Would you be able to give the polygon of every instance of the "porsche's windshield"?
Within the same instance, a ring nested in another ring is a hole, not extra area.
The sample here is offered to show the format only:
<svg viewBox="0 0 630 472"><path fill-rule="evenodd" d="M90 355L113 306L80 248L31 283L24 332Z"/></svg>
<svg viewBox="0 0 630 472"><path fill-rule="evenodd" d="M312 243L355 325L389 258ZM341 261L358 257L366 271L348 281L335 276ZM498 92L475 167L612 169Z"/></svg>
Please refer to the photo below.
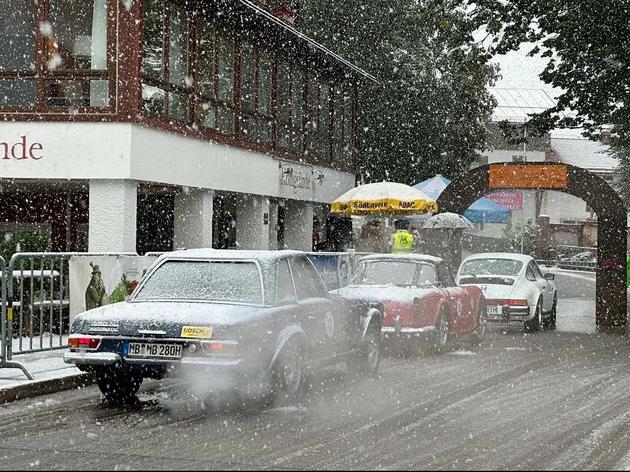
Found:
<svg viewBox="0 0 630 472"><path fill-rule="evenodd" d="M471 275L478 276L483 275L518 276L523 266L522 262L517 260L501 258L480 258L467 261L461 266L460 277Z"/></svg>

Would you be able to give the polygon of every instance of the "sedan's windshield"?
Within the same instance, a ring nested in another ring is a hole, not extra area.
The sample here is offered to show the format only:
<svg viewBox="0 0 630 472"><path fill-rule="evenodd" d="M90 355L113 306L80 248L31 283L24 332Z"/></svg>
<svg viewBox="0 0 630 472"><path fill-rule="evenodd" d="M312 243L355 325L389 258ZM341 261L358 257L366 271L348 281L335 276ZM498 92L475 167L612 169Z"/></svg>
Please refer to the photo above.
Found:
<svg viewBox="0 0 630 472"><path fill-rule="evenodd" d="M250 304L263 304L261 281L258 266L252 262L230 261L167 261L158 268L148 279L134 298L137 301L162 300L182 300L232 302Z"/></svg>
<svg viewBox="0 0 630 472"><path fill-rule="evenodd" d="M384 285L391 284L400 286L423 285L427 284L431 285L435 285L437 280L437 275L434 267L430 264L413 262L389 261L367 261L360 264L357 271L357 276L352 280L351 284L356 285Z"/></svg>
<svg viewBox="0 0 630 472"><path fill-rule="evenodd" d="M518 275L521 270L523 263L517 260L500 258L487 258L482 259L475 259L465 262L462 267L460 272L460 276L473 275L491 275L514 276Z"/></svg>

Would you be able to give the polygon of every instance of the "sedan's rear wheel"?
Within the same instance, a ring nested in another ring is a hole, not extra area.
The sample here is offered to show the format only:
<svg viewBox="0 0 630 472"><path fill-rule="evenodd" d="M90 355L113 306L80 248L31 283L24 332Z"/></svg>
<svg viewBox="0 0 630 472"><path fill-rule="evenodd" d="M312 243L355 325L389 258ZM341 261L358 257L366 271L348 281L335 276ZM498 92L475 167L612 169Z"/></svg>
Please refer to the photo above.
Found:
<svg viewBox="0 0 630 472"><path fill-rule="evenodd" d="M136 398L135 396L141 385L143 380L142 376L118 369L114 368L98 369L95 373L97 384L106 401L126 404L134 402Z"/></svg>
<svg viewBox="0 0 630 472"><path fill-rule="evenodd" d="M289 340L283 348L277 359L273 374L273 386L274 394L289 400L295 399L298 395L301 389L304 378L304 369L303 348L296 340Z"/></svg>

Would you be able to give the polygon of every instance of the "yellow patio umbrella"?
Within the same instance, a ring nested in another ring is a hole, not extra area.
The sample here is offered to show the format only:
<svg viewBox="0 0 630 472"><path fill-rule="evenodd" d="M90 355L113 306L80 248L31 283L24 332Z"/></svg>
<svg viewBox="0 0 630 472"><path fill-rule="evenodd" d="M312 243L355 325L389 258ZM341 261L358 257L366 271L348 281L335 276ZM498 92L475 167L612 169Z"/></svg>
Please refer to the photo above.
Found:
<svg viewBox="0 0 630 472"><path fill-rule="evenodd" d="M394 182L379 182L358 186L348 191L332 202L331 209L332 213L343 216L368 216L372 215L389 216L399 216L429 213L437 213L437 202L429 197L423 192L408 185Z"/></svg>

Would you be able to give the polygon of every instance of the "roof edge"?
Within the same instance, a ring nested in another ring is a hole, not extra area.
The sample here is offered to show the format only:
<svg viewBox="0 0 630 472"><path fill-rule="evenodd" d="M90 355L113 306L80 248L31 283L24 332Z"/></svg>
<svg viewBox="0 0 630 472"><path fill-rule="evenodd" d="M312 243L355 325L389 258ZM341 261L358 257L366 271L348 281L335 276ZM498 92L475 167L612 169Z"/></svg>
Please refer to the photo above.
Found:
<svg viewBox="0 0 630 472"><path fill-rule="evenodd" d="M237 0L243 5L252 10L266 19L274 23L305 42L326 55L332 58L344 66L350 69L357 74L377 84L382 85L380 81L366 71L353 64L339 55L302 33L294 27L278 18L268 11L255 3L251 0Z"/></svg>

